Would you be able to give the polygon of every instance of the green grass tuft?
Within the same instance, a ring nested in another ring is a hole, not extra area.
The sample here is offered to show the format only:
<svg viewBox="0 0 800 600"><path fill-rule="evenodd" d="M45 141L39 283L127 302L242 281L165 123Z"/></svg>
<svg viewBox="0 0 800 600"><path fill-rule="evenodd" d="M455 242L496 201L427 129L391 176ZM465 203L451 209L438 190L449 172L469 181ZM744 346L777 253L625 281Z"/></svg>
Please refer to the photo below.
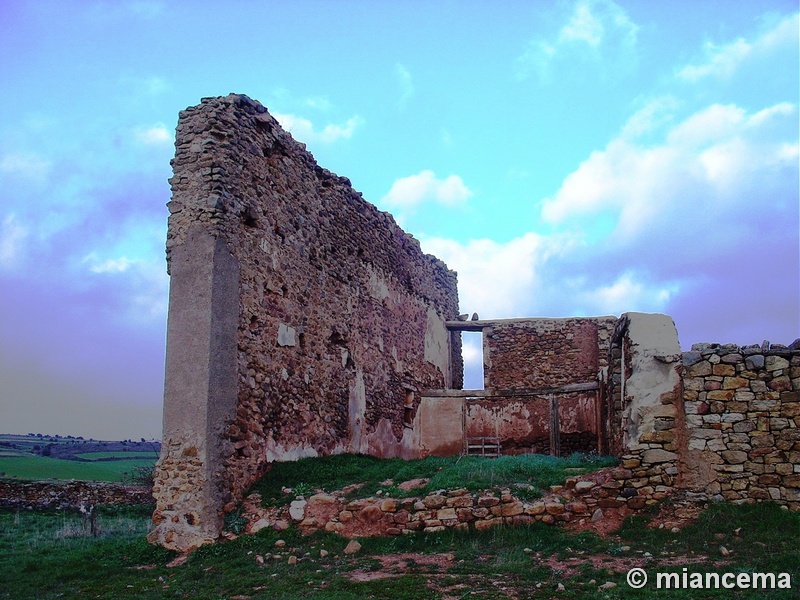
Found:
<svg viewBox="0 0 800 600"><path fill-rule="evenodd" d="M332 492L354 483L362 483L362 487L352 492L351 497L366 497L374 495L380 490L385 495L396 497L419 495L435 490L465 488L475 492L488 489L513 488L516 495L526 500L538 497L552 485L560 484L569 476L616 464L616 459L575 454L565 458L537 455L504 456L496 458L470 456L442 458L434 457L416 460L384 459L360 455L342 454L331 456L301 459L295 462L274 464L269 472L252 490L260 493L266 504L282 503L286 498L281 489L290 487L296 495L304 495L316 491ZM401 482L424 477L431 481L423 488L404 493L397 486ZM381 485L389 480L393 481L391 485Z"/></svg>

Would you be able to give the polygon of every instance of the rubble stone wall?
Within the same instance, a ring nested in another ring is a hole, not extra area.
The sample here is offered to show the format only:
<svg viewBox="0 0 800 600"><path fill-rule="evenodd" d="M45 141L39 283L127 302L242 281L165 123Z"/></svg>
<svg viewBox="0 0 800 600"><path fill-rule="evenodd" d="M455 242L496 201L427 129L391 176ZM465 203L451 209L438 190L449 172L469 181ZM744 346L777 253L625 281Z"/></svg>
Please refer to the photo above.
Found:
<svg viewBox="0 0 800 600"><path fill-rule="evenodd" d="M683 381L687 444L679 463L682 478L681 485L708 497L733 501L772 500L800 510L800 344L796 343L791 347L765 344L740 347L732 344L698 344L683 355L684 375Z"/></svg>
<svg viewBox="0 0 800 600"><path fill-rule="evenodd" d="M589 318L548 318L514 319L491 321L483 330L484 376L486 389L511 390L556 388L571 384L598 383L598 390L559 394L559 415L562 455L577 451L589 452L598 449L599 406L603 401L601 385L608 367L608 346L617 321L617 317L593 317ZM550 407L547 395L522 395L518 396L470 401L466 407L466 437L500 437L504 454L513 454L527 452L550 453Z"/></svg>
<svg viewBox="0 0 800 600"><path fill-rule="evenodd" d="M62 482L27 482L7 480L0 480L0 507L14 509L55 509L78 508L82 505L150 505L154 503L151 489L144 487L127 486L109 483L76 481Z"/></svg>
<svg viewBox="0 0 800 600"><path fill-rule="evenodd" d="M599 372L607 366L608 342L617 321L617 317L595 317L591 318L550 318L497 320L483 330L485 388L502 389L559 387L567 384L597 381Z"/></svg>
<svg viewBox="0 0 800 600"><path fill-rule="evenodd" d="M163 450L157 469L155 493L158 502L150 540L182 551L218 538L225 512L234 509L248 487L266 471L268 462L345 451L412 458L419 449L417 414L421 389L461 387L460 336L451 334L444 324L458 316L456 276L444 263L420 250L419 243L398 226L391 216L365 201L347 180L320 167L304 146L291 138L263 106L240 94L208 99L181 113L177 129L167 245L168 266L171 276Z"/></svg>
<svg viewBox="0 0 800 600"><path fill-rule="evenodd" d="M623 314L612 342L611 422L618 438L611 444L622 463L613 473L619 485L619 495L608 503L636 509L679 489L698 501L723 500L737 502L774 501L800 511L800 339L790 346L774 345L695 344L690 352L680 352L674 324L666 315Z"/></svg>
<svg viewBox="0 0 800 600"><path fill-rule="evenodd" d="M603 501L606 508L626 507L636 510L665 498L673 491L678 473L678 460L681 441L682 413L681 351L674 322L668 315L637 313L624 313L617 322L608 349L609 372L604 410L604 420L608 438L607 445L620 460L619 468L613 470L614 484L606 487L616 491Z"/></svg>

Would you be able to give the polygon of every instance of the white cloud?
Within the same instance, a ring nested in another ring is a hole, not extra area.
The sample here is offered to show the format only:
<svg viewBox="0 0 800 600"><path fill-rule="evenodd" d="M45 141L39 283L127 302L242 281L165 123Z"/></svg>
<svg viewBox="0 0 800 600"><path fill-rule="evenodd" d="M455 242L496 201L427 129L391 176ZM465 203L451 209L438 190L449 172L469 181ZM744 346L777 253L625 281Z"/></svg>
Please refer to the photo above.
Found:
<svg viewBox="0 0 800 600"><path fill-rule="evenodd" d="M693 82L709 77L729 78L751 58L762 58L779 48L796 48L798 44L798 30L800 30L800 12L784 19L773 28L761 35L751 42L741 37L727 44L717 45L711 42L707 42L704 47L704 59L695 64L686 65L677 72L677 78Z"/></svg>
<svg viewBox="0 0 800 600"><path fill-rule="evenodd" d="M173 143L173 137L171 132L162 124L160 123L147 128L137 128L134 133L137 140L141 143L147 145L169 145Z"/></svg>
<svg viewBox="0 0 800 600"><path fill-rule="evenodd" d="M415 92L412 75L406 67L400 63L395 64L395 72L400 90L401 94L398 103L399 108L403 108L413 96Z"/></svg>
<svg viewBox="0 0 800 600"><path fill-rule="evenodd" d="M621 60L637 45L638 26L630 20L625 10L611 0L577 0L572 7L572 12L566 16L565 22L553 39L538 37L530 41L525 51L517 60L517 79L525 79L532 73L537 74L541 82L547 82L551 77L551 65L556 60L576 57L597 62L601 56L619 65Z"/></svg>
<svg viewBox="0 0 800 600"><path fill-rule="evenodd" d="M748 194L754 188L771 189L775 173L785 169L797 171L795 156L796 141L782 139L790 129L786 127L773 127L775 121L785 126L792 122L797 107L782 103L750 115L739 106L714 104L693 114L667 131L659 144L647 146L621 136L611 141L604 150L595 152L565 179L557 193L543 202L542 217L551 224L582 222L586 224L597 215L610 213L616 220L615 235L623 239L646 235L681 215L692 214L715 215L719 218L746 210L752 200ZM626 125L623 133L637 128Z"/></svg>
<svg viewBox="0 0 800 600"><path fill-rule="evenodd" d="M559 43L565 43L581 41L587 43L589 46L596 47L601 43L604 35L604 26L602 22L596 15L592 13L591 7L588 2L578 2L568 23L561 28L558 38Z"/></svg>
<svg viewBox="0 0 800 600"><path fill-rule="evenodd" d="M28 234L28 230L21 224L14 214L7 215L0 226L0 266L7 268L12 268L17 264L22 251L22 245L24 240Z"/></svg>
<svg viewBox="0 0 800 600"><path fill-rule="evenodd" d="M290 114L272 112L273 116L277 119L283 128L299 141L306 143L317 143L330 144L342 139L350 139L358 127L363 124L363 119L358 116L351 117L343 124L328 124L320 131L316 131L314 125L310 120Z"/></svg>
<svg viewBox="0 0 800 600"><path fill-rule="evenodd" d="M798 318L799 232L797 106L784 102L753 111L734 105L713 104L679 119L680 103L660 98L636 112L604 149L592 153L541 206L541 218L552 227L550 234L532 232L508 241L474 240L465 242L420 236L423 249L443 259L458 275L462 312L478 312L485 318L619 314L626 311L665 312L674 316L685 344L701 341L752 343L762 334L787 343L797 337ZM721 340L714 331L734 332L742 338Z"/></svg>
<svg viewBox="0 0 800 600"><path fill-rule="evenodd" d="M485 318L511 317L524 315L530 304L531 292L538 287L540 266L551 256L553 242L533 232L505 243L485 239L471 240L465 243L443 238L422 237L420 241L424 251L441 258L451 268L458 272L461 312L477 312Z"/></svg>
<svg viewBox="0 0 800 600"><path fill-rule="evenodd" d="M165 268L161 261L143 258L132 259L125 255L115 258L102 259L97 252L91 252L81 260L81 264L85 265L91 273L101 276L120 277L115 285L128 290L124 296L124 309L115 316L125 318L136 323L160 318L166 315L169 283Z"/></svg>
<svg viewBox="0 0 800 600"><path fill-rule="evenodd" d="M49 173L51 166L50 162L32 153L14 153L10 154L3 154L0 158L0 172L5 174L14 175L38 183L44 183Z"/></svg>
<svg viewBox="0 0 800 600"><path fill-rule="evenodd" d="M575 301L575 305L588 307L587 313L598 314L618 314L632 306L645 306L652 311L662 311L678 288L677 284L662 285L639 278L632 271L625 271L612 283L582 290Z"/></svg>
<svg viewBox="0 0 800 600"><path fill-rule="evenodd" d="M101 274L108 274L123 273L127 271L133 266L140 263L142 261L130 259L124 256L112 259L101 260L97 254L93 252L84 257L82 262L89 265L89 269L92 273Z"/></svg>
<svg viewBox="0 0 800 600"><path fill-rule="evenodd" d="M303 103L306 107L323 112L326 112L332 109L332 104L329 99L325 97L320 96L318 97L310 97L305 99Z"/></svg>
<svg viewBox="0 0 800 600"><path fill-rule="evenodd" d="M382 198L381 203L390 206L402 208L411 208L424 202L431 201L450 206L455 206L465 202L474 194L464 183L459 175L450 175L443 179L438 179L432 170L424 170L417 174L398 179L393 184L387 195Z"/></svg>

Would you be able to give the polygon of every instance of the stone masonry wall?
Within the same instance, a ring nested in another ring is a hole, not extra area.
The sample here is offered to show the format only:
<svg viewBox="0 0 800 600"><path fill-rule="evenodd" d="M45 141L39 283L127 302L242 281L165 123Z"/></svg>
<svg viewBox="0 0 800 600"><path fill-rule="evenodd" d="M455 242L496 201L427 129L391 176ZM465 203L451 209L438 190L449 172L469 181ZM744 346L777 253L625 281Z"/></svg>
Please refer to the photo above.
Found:
<svg viewBox="0 0 800 600"><path fill-rule="evenodd" d="M766 344L740 347L732 344L695 344L691 351L683 354L684 376L684 399L688 443L679 463L683 477L682 486L712 498L734 501L772 500L800 510L800 339L789 347Z"/></svg>
<svg viewBox="0 0 800 600"><path fill-rule="evenodd" d="M598 443L599 406L603 401L601 384L608 366L608 344L616 323L617 317L594 317L590 318L536 319L514 319L490 321L483 331L485 389L510 390L555 388L570 384L598 383L598 390L558 394L561 437L561 454L596 451ZM550 453L550 409L547 394L536 396L516 396L472 401L467 405L466 425L468 437L500 437L504 454L527 452Z"/></svg>
<svg viewBox="0 0 800 600"><path fill-rule="evenodd" d="M94 505L153 505L152 491L148 488L108 483L75 481L63 482L27 482L7 480L0 480L0 507L15 509L55 509L78 508L83 504Z"/></svg>
<svg viewBox="0 0 800 600"><path fill-rule="evenodd" d="M420 251L419 243L399 228L392 217L365 201L347 180L319 167L303 145L292 139L263 106L240 94L208 99L181 113L177 130L167 248L171 280L163 452L157 470L155 493L158 502L151 540L182 551L217 538L225 511L233 510L250 484L263 474L269 461L346 451L386 456L414 456L419 441L414 419L421 389L461 387L460 336L452 336L444 324L458 315L456 276L441 261Z"/></svg>
<svg viewBox="0 0 800 600"><path fill-rule="evenodd" d="M595 317L589 318L537 319L514 319L495 321L483 331L485 374L485 387L501 389L558 387L567 384L597 381L599 372L607 366L608 341L617 321L617 317Z"/></svg>
<svg viewBox="0 0 800 600"><path fill-rule="evenodd" d="M620 457L620 466L613 471L617 491L606 499L605 506L638 509L663 499L673 492L678 476L678 460L682 441L684 445L682 413L681 351L674 323L670 317L660 314L626 313L619 318L609 348L610 373L606 410L609 437L608 444L614 455Z"/></svg>

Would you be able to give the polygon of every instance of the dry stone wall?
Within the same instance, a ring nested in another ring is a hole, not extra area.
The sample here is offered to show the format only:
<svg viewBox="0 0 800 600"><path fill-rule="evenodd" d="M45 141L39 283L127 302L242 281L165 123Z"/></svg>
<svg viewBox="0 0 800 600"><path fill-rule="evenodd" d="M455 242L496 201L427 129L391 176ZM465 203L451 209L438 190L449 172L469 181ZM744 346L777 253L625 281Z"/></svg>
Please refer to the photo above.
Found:
<svg viewBox="0 0 800 600"><path fill-rule="evenodd" d="M79 508L83 505L153 505L152 491L148 488L107 483L75 481L63 482L26 482L7 480L0 480L0 507L14 509L72 509Z"/></svg>
<svg viewBox="0 0 800 600"><path fill-rule="evenodd" d="M800 339L789 347L769 344L744 346L711 344L699 344L683 354L684 376L684 400L687 437L687 445L679 464L683 477L683 485L707 497L732 501L772 500L800 510Z"/></svg>
<svg viewBox="0 0 800 600"><path fill-rule="evenodd" d="M264 473L269 462L343 451L362 452L382 456L414 456L419 444L415 421L420 389L461 387L460 338L447 331L445 323L458 315L456 276L443 262L422 252L417 241L399 228L392 217L365 201L347 180L319 167L303 145L295 141L259 103L239 94L209 99L181 113L177 130L167 248L171 282L165 394L164 446L157 471L155 493L158 503L151 540L182 551L217 538L225 512L234 509L249 485Z"/></svg>

